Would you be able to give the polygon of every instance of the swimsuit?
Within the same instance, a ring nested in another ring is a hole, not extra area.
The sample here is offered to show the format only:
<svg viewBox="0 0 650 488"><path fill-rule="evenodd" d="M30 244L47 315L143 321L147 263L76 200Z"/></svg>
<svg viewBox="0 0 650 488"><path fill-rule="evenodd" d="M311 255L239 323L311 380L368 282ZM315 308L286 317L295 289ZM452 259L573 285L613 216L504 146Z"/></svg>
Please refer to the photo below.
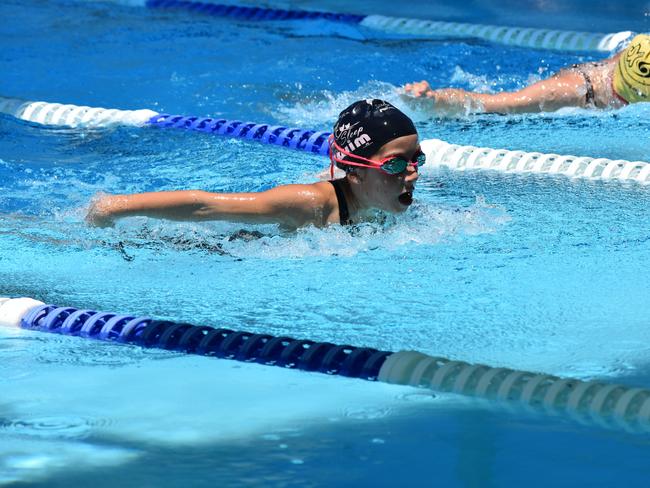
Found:
<svg viewBox="0 0 650 488"><path fill-rule="evenodd" d="M342 180L331 180L329 181L334 188L338 204L340 224L343 225L351 225L352 223L349 216L349 212L345 195L341 186Z"/></svg>
<svg viewBox="0 0 650 488"><path fill-rule="evenodd" d="M590 76L586 70L587 66L594 67L594 68L599 67L603 63L597 63L593 63L581 64L575 64L571 66L573 70L583 76L585 81L586 93L585 99L586 103L586 106L595 106L595 95L594 90L593 83Z"/></svg>

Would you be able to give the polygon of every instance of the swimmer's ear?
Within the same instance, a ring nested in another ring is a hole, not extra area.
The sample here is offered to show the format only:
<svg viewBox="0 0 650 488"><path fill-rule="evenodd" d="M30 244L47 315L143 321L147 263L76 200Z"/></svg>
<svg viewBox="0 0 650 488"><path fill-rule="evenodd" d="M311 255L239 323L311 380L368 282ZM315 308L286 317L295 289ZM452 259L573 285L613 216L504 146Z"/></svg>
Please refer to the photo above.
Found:
<svg viewBox="0 0 650 488"><path fill-rule="evenodd" d="M356 184L363 182L364 178L363 176L363 172L361 171L357 168L352 168L354 169L349 169L346 171L346 175L349 181L350 181Z"/></svg>

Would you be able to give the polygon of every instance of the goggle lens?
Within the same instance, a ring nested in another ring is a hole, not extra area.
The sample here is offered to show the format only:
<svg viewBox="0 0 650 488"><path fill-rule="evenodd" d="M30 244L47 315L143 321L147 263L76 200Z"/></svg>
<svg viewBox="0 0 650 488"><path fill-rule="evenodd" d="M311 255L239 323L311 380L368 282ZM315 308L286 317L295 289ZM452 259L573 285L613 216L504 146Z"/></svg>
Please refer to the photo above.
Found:
<svg viewBox="0 0 650 488"><path fill-rule="evenodd" d="M416 171L418 167L423 165L426 161L426 157L424 153L420 152L413 161L407 161L402 158L393 158L387 161L381 165L381 169L385 172L389 174L394 175L399 174L405 171L409 164L415 165Z"/></svg>

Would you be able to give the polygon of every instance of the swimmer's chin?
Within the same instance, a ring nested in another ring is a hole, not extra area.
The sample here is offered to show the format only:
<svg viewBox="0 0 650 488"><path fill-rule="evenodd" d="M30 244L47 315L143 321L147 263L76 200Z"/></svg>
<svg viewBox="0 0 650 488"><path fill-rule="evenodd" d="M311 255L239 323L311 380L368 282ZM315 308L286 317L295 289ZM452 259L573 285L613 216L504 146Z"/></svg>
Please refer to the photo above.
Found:
<svg viewBox="0 0 650 488"><path fill-rule="evenodd" d="M413 192L404 192L398 196L394 209L392 209L391 213L396 214L401 214L407 211L414 202L413 197Z"/></svg>

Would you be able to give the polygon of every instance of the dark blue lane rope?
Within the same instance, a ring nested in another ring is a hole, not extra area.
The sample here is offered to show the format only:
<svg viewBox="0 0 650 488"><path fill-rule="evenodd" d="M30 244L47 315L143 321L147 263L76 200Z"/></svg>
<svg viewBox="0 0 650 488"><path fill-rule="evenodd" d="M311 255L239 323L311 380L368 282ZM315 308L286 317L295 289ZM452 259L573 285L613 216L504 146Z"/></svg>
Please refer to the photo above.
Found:
<svg viewBox="0 0 650 488"><path fill-rule="evenodd" d="M216 4L211 3L182 0L147 0L146 6L152 8L181 9L215 16L236 18L254 20L284 20L321 19L351 23L359 23L367 16L363 15L345 14L315 11L288 10Z"/></svg>
<svg viewBox="0 0 650 488"><path fill-rule="evenodd" d="M159 114L151 118L146 124L159 127L185 129L257 141L268 144L272 144L312 153L327 155L329 150L328 141L330 133L277 126L271 126L267 124L261 124L205 117Z"/></svg>
<svg viewBox="0 0 650 488"><path fill-rule="evenodd" d="M260 334L167 321L155 320L149 317L139 317L50 305L41 305L30 310L21 320L21 328L137 345L149 348L159 348L193 354L257 363L364 379L375 381L386 358L394 353L374 349L306 340Z"/></svg>
<svg viewBox="0 0 650 488"><path fill-rule="evenodd" d="M20 326L25 329L78 336L107 341L216 357L350 377L472 396L502 402L517 402L549 414L563 414L582 423L592 422L601 427L621 428L628 432L647 432L650 425L650 389L553 376L545 373L538 373L457 361L410 351L390 352L373 349L260 334L167 321L155 320L151 318L42 304L25 310L35 300L20 297L4 311L6 300L0 296L0 317L6 325L16 325L20 316Z"/></svg>
<svg viewBox="0 0 650 488"><path fill-rule="evenodd" d="M141 3L150 8L178 9L215 16L257 21L263 20L321 19L354 24L360 24L369 29L406 34L435 36L448 35L461 38L472 37L503 44L524 47L577 51L592 50L608 52L616 52L634 37L635 33L628 31L608 34L528 28L440 21L412 18L390 17L379 15L362 15L315 11L290 10L217 4L206 1L168 0L147 0Z"/></svg>

